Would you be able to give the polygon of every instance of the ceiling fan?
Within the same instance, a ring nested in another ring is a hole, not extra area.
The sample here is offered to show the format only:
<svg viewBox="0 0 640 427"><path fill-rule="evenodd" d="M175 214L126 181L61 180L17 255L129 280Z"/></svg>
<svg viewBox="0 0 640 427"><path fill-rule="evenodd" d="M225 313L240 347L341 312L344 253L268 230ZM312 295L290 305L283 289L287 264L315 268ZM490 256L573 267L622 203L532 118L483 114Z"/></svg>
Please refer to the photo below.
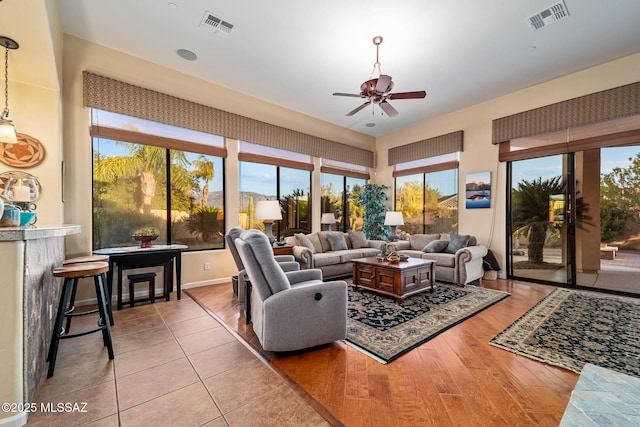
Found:
<svg viewBox="0 0 640 427"><path fill-rule="evenodd" d="M363 109L370 104L377 105L390 117L398 116L398 112L387 100L412 99L425 98L427 92L421 91L390 93L394 85L391 76L387 75L381 74L378 56L379 52L379 47L383 40L382 36L377 36L373 38L373 43L376 47L376 60L371 77L361 85L359 94L340 93L338 92L332 94L335 96L357 97L367 99L364 103L346 114L346 116L352 116Z"/></svg>

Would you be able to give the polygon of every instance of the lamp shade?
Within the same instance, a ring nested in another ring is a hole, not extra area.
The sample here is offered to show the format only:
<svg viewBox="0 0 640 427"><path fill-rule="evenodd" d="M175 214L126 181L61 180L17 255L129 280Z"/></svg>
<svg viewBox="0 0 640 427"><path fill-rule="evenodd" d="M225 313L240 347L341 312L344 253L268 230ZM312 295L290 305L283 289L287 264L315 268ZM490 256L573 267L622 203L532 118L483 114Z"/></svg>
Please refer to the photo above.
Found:
<svg viewBox="0 0 640 427"><path fill-rule="evenodd" d="M391 226L393 226L404 225L404 221L403 219L402 212L398 211L388 211L390 212L386 212L385 217L384 225Z"/></svg>
<svg viewBox="0 0 640 427"><path fill-rule="evenodd" d="M0 118L0 142L5 143L14 144L18 143L17 137L14 125L12 121L8 119L4 119Z"/></svg>
<svg viewBox="0 0 640 427"><path fill-rule="evenodd" d="M336 223L335 216L333 213L323 213L321 219L321 224L334 224Z"/></svg>
<svg viewBox="0 0 640 427"><path fill-rule="evenodd" d="M282 220L282 215L279 202L278 200L264 200L257 202L255 207L254 218L258 220Z"/></svg>

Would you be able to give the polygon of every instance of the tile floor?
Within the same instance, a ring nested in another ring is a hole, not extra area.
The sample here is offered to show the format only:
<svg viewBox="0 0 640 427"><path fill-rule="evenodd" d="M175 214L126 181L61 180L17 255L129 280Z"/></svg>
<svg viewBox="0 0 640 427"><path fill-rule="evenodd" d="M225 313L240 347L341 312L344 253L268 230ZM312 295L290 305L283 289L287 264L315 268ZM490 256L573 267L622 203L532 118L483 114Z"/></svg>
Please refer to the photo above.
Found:
<svg viewBox="0 0 640 427"><path fill-rule="evenodd" d="M560 427L635 426L640 425L640 378L627 375L605 368L590 364L585 364L560 424Z"/></svg>
<svg viewBox="0 0 640 427"><path fill-rule="evenodd" d="M27 426L68 426L79 425L102 426L253 426L257 425L298 426L327 426L328 422L257 355L183 292L182 300L163 301L115 311L112 331L115 359L110 361L99 333L61 341L54 377L41 381L35 401L54 404L86 402L86 412L38 412L30 414ZM75 317L70 331L75 332L95 327L96 316Z"/></svg>

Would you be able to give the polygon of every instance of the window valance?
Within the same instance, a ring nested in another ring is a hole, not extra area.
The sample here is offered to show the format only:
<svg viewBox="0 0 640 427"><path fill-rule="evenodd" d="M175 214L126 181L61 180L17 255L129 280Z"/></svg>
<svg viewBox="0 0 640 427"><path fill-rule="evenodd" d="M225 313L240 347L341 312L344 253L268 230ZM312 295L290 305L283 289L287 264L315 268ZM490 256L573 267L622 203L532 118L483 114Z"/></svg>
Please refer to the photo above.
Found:
<svg viewBox="0 0 640 427"><path fill-rule="evenodd" d="M314 136L221 110L95 74L84 70L83 75L83 102L85 107L91 107L163 123L272 147L306 154L317 157L343 161L373 168L374 152Z"/></svg>
<svg viewBox="0 0 640 427"><path fill-rule="evenodd" d="M349 177L362 179L369 180L370 176L369 167L361 166L343 162L327 159L322 159L321 172L330 174L347 176Z"/></svg>
<svg viewBox="0 0 640 427"><path fill-rule="evenodd" d="M425 158L463 151L463 130L426 139L412 143L392 148L388 152L388 165L392 166L399 163L403 163Z"/></svg>
<svg viewBox="0 0 640 427"><path fill-rule="evenodd" d="M498 144L518 138L554 132L640 114L640 82L633 83L556 103L493 120L492 144Z"/></svg>

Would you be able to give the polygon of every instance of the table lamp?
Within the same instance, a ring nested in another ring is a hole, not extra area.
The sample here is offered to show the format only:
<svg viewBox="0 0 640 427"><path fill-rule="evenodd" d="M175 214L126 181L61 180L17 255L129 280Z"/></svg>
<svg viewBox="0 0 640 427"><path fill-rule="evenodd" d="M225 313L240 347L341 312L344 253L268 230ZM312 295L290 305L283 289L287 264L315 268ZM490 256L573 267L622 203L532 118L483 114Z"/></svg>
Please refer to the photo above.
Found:
<svg viewBox="0 0 640 427"><path fill-rule="evenodd" d="M335 217L333 213L323 213L321 219L321 224L323 224L324 231L330 231L331 229L331 225L336 223Z"/></svg>
<svg viewBox="0 0 640 427"><path fill-rule="evenodd" d="M265 232L271 244L275 243L275 238L272 231L273 221L282 219L282 215L279 202L278 200L264 200L262 201L258 201L255 208L254 219L258 220L262 220L265 226Z"/></svg>
<svg viewBox="0 0 640 427"><path fill-rule="evenodd" d="M390 230L389 241L397 241L398 237L396 231L396 227L399 225L404 225L403 217L402 212L398 211L390 211L385 213L385 218L384 225L389 226Z"/></svg>

